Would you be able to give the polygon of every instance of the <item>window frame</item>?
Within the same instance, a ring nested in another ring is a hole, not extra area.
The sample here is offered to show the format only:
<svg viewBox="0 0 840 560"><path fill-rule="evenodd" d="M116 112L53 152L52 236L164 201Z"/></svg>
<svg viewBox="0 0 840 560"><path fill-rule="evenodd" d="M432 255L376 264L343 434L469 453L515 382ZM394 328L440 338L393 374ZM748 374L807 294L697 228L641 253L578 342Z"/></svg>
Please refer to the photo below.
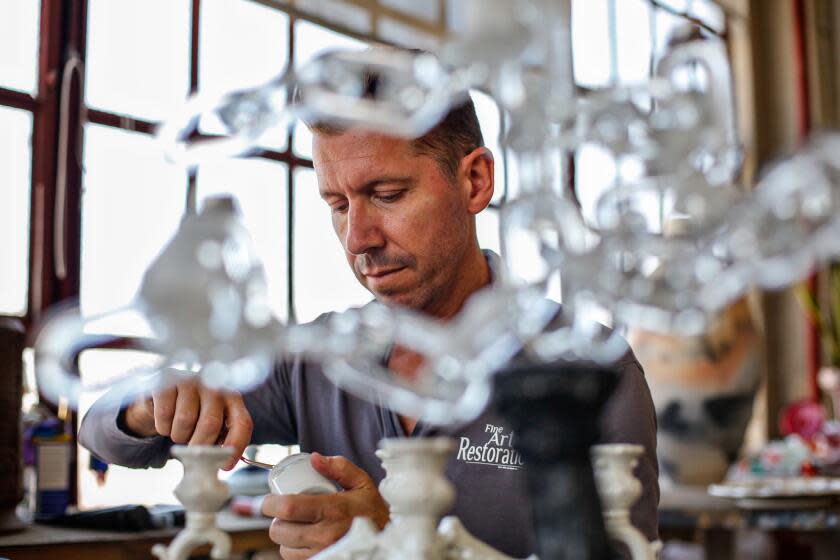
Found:
<svg viewBox="0 0 840 560"><path fill-rule="evenodd" d="M0 105L31 112L33 119L30 200L29 255L27 307L23 317L11 316L24 322L31 346L35 330L47 309L64 300L78 298L80 291L83 171L74 154L82 153L85 124L90 123L152 135L157 123L84 106L84 72L68 73L69 83L63 83L65 62L76 56L83 67L86 59L88 0L41 0L38 45L37 90L32 94L0 87ZM247 0L288 14L288 61L293 62L295 49L295 21L305 20L342 34L366 41L389 42L378 35L379 18L396 20L431 36L443 37L447 28L447 0L439 0L438 21L431 22L370 0L344 0L370 12L371 31L364 33L277 0ZM295 321L294 254L295 250L294 175L297 168L312 168L312 161L294 154L293 130L289 129L285 151L263 150L251 156L286 163L288 185L286 200L288 249L286 255L288 320ZM199 35L202 0L190 0L190 93L198 90ZM720 33L688 13L671 8L658 0L645 0L653 11L664 10L698 25L705 30L727 40L727 28ZM94 337L86 348L131 348L131 341ZM499 201L489 205L496 213L508 198L509 154L503 149L500 157L505 163L503 193ZM570 153L564 187L574 192L574 158ZM69 99L64 132L61 125L61 99L64 86ZM613 21L607 23L615 30L615 0L607 0ZM188 179L188 193L195 193L195 175ZM63 160L59 153L62 131L66 136ZM60 175L65 178L63 191L59 191L55 182ZM77 503L77 485L73 485L71 503ZM507 119L500 113L500 127L504 130ZM76 460L72 479L77 480Z"/></svg>
<svg viewBox="0 0 840 560"><path fill-rule="evenodd" d="M69 83L63 83L65 62L75 57L83 71L86 58L88 1L41 0L39 10L37 85L34 94L0 87L0 105L28 111L33 118L31 162L28 285L26 310L23 316L9 316L23 321L32 344L39 323L51 306L67 300L78 300L80 292L83 173L80 162L70 154L82 153L85 124L90 124L152 135L158 123L86 106L84 102L84 71L68 73ZM337 32L366 41L388 42L376 37L376 23L381 14L413 24L425 32L438 35L445 26L445 0L441 0L441 19L436 25L377 4L371 14L372 28L370 34L361 33L291 6L268 0L247 0L288 14L288 41L286 46L290 63L294 59L295 39L295 21L303 19ZM289 187L286 191L287 217L287 302L290 320L294 320L294 173L297 168L313 168L312 160L295 155L292 130L287 133L286 149L282 151L264 149L250 156L285 163ZM195 93L199 87L198 73L201 0L190 0L190 93ZM97 336L82 342L72 358L75 364L83 351L96 348L131 349L137 341ZM65 94L69 100L63 128L61 121L61 96L64 87L69 88ZM74 440L71 478L79 479ZM187 193L195 193L196 175L188 177ZM71 503L78 503L78 483L71 488ZM64 158L60 157L59 148L63 132L66 138ZM370 9L369 3L350 1L357 6ZM57 178L64 175L63 188L58 189ZM40 399L56 412L57 406Z"/></svg>
<svg viewBox="0 0 840 560"><path fill-rule="evenodd" d="M0 87L0 105L28 111L33 117L30 200L29 264L27 308L22 320L30 333L46 309L62 300L78 297L80 273L82 170L71 156L60 162L58 153L63 62L75 54L84 65L87 42L87 0L68 2L41 0L38 49L37 89L35 95ZM395 19L430 34L442 36L447 26L447 0L439 0L439 21L432 22L368 0L347 0L350 4L371 11L371 32L363 33L278 0L247 0L284 12L289 16L288 43L289 61L293 60L295 43L295 20L303 19L357 39L384 42L377 36L377 22L383 17ZM81 153L84 126L87 122L151 135L157 123L85 107L81 96L84 90L83 75L71 74L67 123L67 154ZM252 156L286 163L289 182L287 206L289 249L287 274L290 282L288 302L290 317L294 317L293 260L293 174L296 167L312 167L311 160L299 157L293 152L293 131L289 130L285 151L264 150ZM190 41L190 91L195 92L198 86L198 41L201 0L191 0ZM690 3L686 11L676 9L660 0L645 0L651 7L652 18L660 10L682 18L727 41L728 29L717 30L690 13ZM57 202L64 203L58 213L55 184L60 165L66 180L66 189ZM615 0L608 0L610 30L615 28ZM61 251L66 271L57 270L56 243L62 244ZM574 189L574 167L571 162L567 187ZM502 202L508 198L506 184ZM506 161L508 155L505 150L500 156ZM492 203L491 208L498 210L500 204ZM194 177L189 186L194 189Z"/></svg>

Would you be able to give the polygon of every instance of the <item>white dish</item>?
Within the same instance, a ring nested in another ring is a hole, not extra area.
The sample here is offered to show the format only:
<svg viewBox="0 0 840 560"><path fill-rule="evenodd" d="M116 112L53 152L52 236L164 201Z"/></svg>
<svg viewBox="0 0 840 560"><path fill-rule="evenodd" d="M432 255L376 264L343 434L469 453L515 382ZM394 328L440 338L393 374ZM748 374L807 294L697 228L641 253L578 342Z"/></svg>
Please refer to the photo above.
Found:
<svg viewBox="0 0 840 560"><path fill-rule="evenodd" d="M335 493L341 489L336 483L320 474L311 466L309 453L301 453L288 456L273 466L269 474L268 481L272 493L281 495L296 494L330 494Z"/></svg>

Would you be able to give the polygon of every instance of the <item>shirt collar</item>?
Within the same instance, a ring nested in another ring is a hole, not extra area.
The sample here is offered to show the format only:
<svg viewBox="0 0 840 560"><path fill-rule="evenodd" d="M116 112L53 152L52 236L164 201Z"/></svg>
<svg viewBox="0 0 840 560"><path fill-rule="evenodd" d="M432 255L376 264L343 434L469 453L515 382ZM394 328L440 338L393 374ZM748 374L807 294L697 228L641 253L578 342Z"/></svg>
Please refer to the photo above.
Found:
<svg viewBox="0 0 840 560"><path fill-rule="evenodd" d="M489 267L490 275L490 284L495 285L500 283L503 281L505 272L504 265L500 256L492 250L484 249L482 251Z"/></svg>

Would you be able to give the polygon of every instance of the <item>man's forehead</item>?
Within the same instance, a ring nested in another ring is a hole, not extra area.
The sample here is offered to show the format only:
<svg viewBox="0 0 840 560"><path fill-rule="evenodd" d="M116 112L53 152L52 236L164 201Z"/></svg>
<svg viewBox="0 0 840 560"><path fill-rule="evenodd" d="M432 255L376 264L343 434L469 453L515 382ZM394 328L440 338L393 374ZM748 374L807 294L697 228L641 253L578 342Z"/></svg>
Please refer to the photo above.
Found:
<svg viewBox="0 0 840 560"><path fill-rule="evenodd" d="M313 140L313 159L316 166L330 166L355 160L390 157L410 154L411 141L404 139L373 132L353 129L336 133L315 133Z"/></svg>

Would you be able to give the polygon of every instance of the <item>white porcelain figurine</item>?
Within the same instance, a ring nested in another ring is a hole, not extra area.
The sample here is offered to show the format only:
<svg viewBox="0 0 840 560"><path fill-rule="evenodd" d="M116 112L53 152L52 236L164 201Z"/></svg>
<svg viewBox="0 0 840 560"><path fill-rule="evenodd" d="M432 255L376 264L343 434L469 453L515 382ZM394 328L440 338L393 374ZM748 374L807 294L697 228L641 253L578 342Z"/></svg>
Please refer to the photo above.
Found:
<svg viewBox="0 0 840 560"><path fill-rule="evenodd" d="M400 438L383 440L377 453L382 460L387 475L378 488L390 507L391 521L380 533L369 519L357 516L346 535L332 546L315 556L313 560L461 560L472 558L486 560L513 560L470 535L456 517L440 518L451 506L455 498L454 486L443 476L447 460L454 449L453 440L446 438Z"/></svg>
<svg viewBox="0 0 840 560"><path fill-rule="evenodd" d="M612 539L625 543L629 549L633 560L655 560L661 545L660 541L649 542L642 532L632 525L630 518L630 507L641 497L642 485L633 472L639 457L644 451L643 446L628 444L602 444L593 446L591 451L597 488L602 504L604 521L608 533Z"/></svg>
<svg viewBox="0 0 840 560"><path fill-rule="evenodd" d="M170 452L185 466L183 478L175 490L175 495L186 508L186 526L167 547L156 543L151 552L161 560L183 560L189 557L191 551L199 546L207 544L212 545L210 556L214 559L225 559L230 556L231 542L230 536L216 526L216 515L230 496L228 484L218 479L218 470L231 457L232 449L228 447L201 445L174 446Z"/></svg>

